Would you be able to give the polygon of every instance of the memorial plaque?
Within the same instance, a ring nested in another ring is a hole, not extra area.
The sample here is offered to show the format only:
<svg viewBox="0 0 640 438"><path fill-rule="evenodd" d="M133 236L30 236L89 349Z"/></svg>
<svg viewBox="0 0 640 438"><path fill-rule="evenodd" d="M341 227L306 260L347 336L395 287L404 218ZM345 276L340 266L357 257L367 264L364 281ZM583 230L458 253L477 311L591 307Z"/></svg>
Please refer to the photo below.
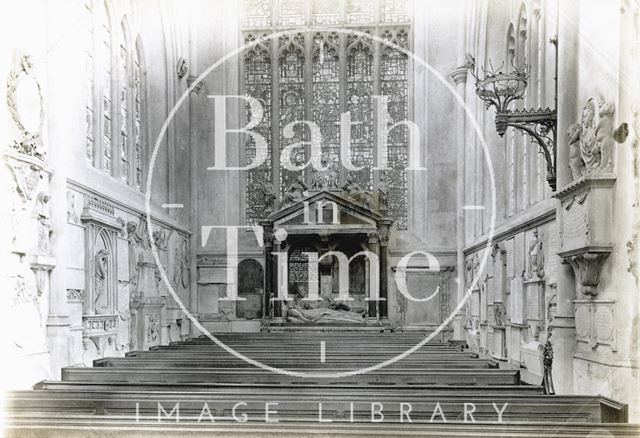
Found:
<svg viewBox="0 0 640 438"><path fill-rule="evenodd" d="M522 286L522 282L521 278L514 278L511 282L511 321L514 323L521 324L523 321L523 307Z"/></svg>

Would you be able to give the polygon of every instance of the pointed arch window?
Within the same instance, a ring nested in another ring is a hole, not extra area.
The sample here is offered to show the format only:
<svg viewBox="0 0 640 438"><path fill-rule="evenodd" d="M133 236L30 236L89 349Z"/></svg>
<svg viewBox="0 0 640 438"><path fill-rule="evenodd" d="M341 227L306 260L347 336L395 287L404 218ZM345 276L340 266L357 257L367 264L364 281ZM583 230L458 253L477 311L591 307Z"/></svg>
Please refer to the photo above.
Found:
<svg viewBox="0 0 640 438"><path fill-rule="evenodd" d="M85 144L85 150L87 162L91 165L94 165L95 146L94 121L95 116L94 107L94 90L95 84L94 77L95 69L94 48L95 32L93 0L87 0L84 5L83 11L85 15L86 33L84 54L85 58L85 128L86 135Z"/></svg>
<svg viewBox="0 0 640 438"><path fill-rule="evenodd" d="M129 159L130 152L129 141L130 143L129 126L131 122L129 115L129 102L130 98L129 93L129 36L126 22L123 18L121 25L121 29L119 41L119 58L118 62L119 74L119 118L120 122L119 137L119 153L120 165L119 174L122 181L128 184L129 180Z"/></svg>
<svg viewBox="0 0 640 438"><path fill-rule="evenodd" d="M134 48L133 57L133 109L134 113L133 122L133 144L134 184L138 190L143 190L144 160L144 145L143 122L145 91L144 76L144 68L142 62L142 52L141 41L138 40Z"/></svg>
<svg viewBox="0 0 640 438"><path fill-rule="evenodd" d="M267 162L247 172L245 210L247 224L256 224L270 213L265 200L280 195L300 176L312 182L311 170L297 171L287 170L280 165L282 150L295 143L310 141L310 127L296 123L292 133L284 133L284 126L295 120L311 120L317 125L322 136L322 158L335 166L339 185L352 177L363 189L375 191L381 183L388 187L388 213L396 222L399 229L407 229L407 183L405 171L408 158L407 133L405 127L397 127L389 132L388 169L383 175L372 171L376 158L375 125L384 121L375 121L373 95L388 96L388 109L391 124L408 118L408 57L400 50L389 48L372 39L357 35L310 29L306 32L282 35L276 39L268 39L245 51L243 84L245 93L260 100L265 106L265 116L256 130L265 136L271 148ZM299 27L324 25L346 27L382 38L408 49L410 24L406 0L244 0L242 21L244 41L248 43L274 32ZM348 170L339 163L340 147L340 115L347 111L351 112L351 164L357 168L363 166L362 170ZM301 166L309 160L309 151L301 147L287 153L293 165ZM255 156L255 146L252 138L248 138L244 150L245 163L252 162Z"/></svg>
<svg viewBox="0 0 640 438"><path fill-rule="evenodd" d="M84 7L86 26L85 60L86 64L86 101L85 106L86 130L85 151L87 163L102 170L127 185L132 186L142 191L144 180L145 140L144 130L145 94L145 74L142 47L139 35L135 40L132 36L127 17L116 14L108 0L102 1L102 7L94 8L97 0L86 0ZM120 16L120 27L114 30L112 24Z"/></svg>
<svg viewBox="0 0 640 438"><path fill-rule="evenodd" d="M101 46L102 78L101 77L102 86L102 167L104 171L110 174L112 173L113 124L112 91L112 28L108 5L105 1L102 17L101 30Z"/></svg>

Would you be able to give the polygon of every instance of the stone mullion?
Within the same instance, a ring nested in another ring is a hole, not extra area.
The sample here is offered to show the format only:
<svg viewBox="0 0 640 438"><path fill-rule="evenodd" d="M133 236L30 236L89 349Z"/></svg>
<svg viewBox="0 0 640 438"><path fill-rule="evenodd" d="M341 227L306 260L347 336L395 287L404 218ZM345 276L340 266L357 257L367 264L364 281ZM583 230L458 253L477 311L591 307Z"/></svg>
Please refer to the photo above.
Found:
<svg viewBox="0 0 640 438"><path fill-rule="evenodd" d="M278 197L281 192L279 183L280 179L280 170L279 166L280 160L280 149L279 116L280 108L279 85L278 63L279 61L279 43L278 38L273 38L271 46L271 81L271 137L272 144L271 151L272 157L271 166L273 187L277 189Z"/></svg>
<svg viewBox="0 0 640 438"><path fill-rule="evenodd" d="M303 34L304 36L304 70L303 75L304 81L304 116L306 121L313 121L313 35L309 32ZM309 129L307 126L303 126L303 139L306 141L311 141L311 134ZM310 172L307 167L306 169L302 171L305 178L306 183L310 184ZM311 151L309 147L305 151L305 160L309 160ZM307 12L309 18L311 15L310 10L311 6L309 1Z"/></svg>
<svg viewBox="0 0 640 438"><path fill-rule="evenodd" d="M371 108L373 115L373 159L374 165L371 173L373 193L378 193L378 183L383 171L374 169L377 167L379 150L377 131L380 129L380 125L383 121L378 120L378 113L375 108ZM372 40L373 50L373 63L372 68L373 90L373 96L381 96L381 91L380 66L381 54L382 49L379 42L375 40ZM380 36L379 28L377 26L373 31L375 36ZM379 8L376 8L376 15L378 12ZM371 99L371 103L373 106L373 99ZM378 20L377 15L375 20Z"/></svg>
<svg viewBox="0 0 640 438"><path fill-rule="evenodd" d="M340 32L339 37L339 113L342 114L347 111L347 95L348 91L347 74L347 49L348 39L346 34ZM346 168L340 164L340 180L339 185L342 186L346 180ZM339 131L339 141L341 141L341 134Z"/></svg>

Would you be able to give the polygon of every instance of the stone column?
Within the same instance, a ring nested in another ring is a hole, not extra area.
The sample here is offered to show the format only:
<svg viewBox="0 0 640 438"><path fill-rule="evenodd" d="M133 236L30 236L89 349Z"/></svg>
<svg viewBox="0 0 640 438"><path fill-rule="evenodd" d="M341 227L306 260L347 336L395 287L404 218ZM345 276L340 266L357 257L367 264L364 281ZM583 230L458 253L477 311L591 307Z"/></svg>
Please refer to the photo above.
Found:
<svg viewBox="0 0 640 438"><path fill-rule="evenodd" d="M457 276L456 305L462 300L466 292L465 288L464 273L464 254L463 249L465 245L465 220L463 207L464 203L464 191L465 187L464 170L464 164L465 158L464 154L465 134L466 130L465 126L466 116L464 109L461 105L457 105L455 115L456 121L457 165L457 182L456 189L457 193L456 220L457 261L456 266ZM460 97L465 101L465 94L468 69L467 65L463 65L453 70L450 75L456 85ZM453 340L460 340L464 339L464 325L465 311L463 306L456 314L453 321Z"/></svg>
<svg viewBox="0 0 640 438"><path fill-rule="evenodd" d="M380 319L386 319L388 315L388 251L389 229L393 222L391 219L383 219L378 223L378 228L380 247L380 290L379 313L378 315Z"/></svg>
<svg viewBox="0 0 640 438"><path fill-rule="evenodd" d="M577 114L577 92L578 74L575 54L578 50L579 38L577 31L579 10L573 2L559 2L558 9L558 89L562 90L562 98L557 101L558 119L557 131L558 133L556 170L557 168L557 187L565 187L571 180L569 169L569 152L564 134L570 125L575 122ZM575 343L575 328L573 302L575 295L573 276L570 266L559 264L557 275L557 314L551 323L552 335L551 340L554 352L553 375L556 392L560 394L568 394L573 392L573 351ZM556 217L560 217L562 208L559 203Z"/></svg>
<svg viewBox="0 0 640 438"><path fill-rule="evenodd" d="M273 296L274 288L274 267L272 251L273 251L273 226L269 223L262 223L264 234L263 240L264 244L265 270L265 275L263 316L262 320L264 325L271 317L271 297Z"/></svg>

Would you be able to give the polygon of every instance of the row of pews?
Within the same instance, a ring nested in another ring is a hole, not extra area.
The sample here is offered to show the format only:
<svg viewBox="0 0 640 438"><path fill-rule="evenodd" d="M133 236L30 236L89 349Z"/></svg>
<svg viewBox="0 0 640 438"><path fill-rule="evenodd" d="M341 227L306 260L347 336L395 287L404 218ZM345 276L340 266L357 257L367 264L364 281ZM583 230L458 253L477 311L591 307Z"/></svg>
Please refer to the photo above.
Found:
<svg viewBox="0 0 640 438"><path fill-rule="evenodd" d="M459 345L431 342L397 361L391 361L421 341L418 333L325 332L227 333L218 335L219 345L204 336L145 351L128 352L125 358L105 358L94 361L94 367L70 367L62 369L62 381L42 381L31 390L10 392L6 401L7 436L86 436L90 433L129 436L174 436L182 434L232 436L423 436L591 436L640 436L640 426L627 424L627 406L604 397L545 395L542 386L522 384L518 370L501 368L498 363L468 351ZM264 365L258 367L230 353L228 348ZM352 372L388 361L385 367L359 373Z"/></svg>

